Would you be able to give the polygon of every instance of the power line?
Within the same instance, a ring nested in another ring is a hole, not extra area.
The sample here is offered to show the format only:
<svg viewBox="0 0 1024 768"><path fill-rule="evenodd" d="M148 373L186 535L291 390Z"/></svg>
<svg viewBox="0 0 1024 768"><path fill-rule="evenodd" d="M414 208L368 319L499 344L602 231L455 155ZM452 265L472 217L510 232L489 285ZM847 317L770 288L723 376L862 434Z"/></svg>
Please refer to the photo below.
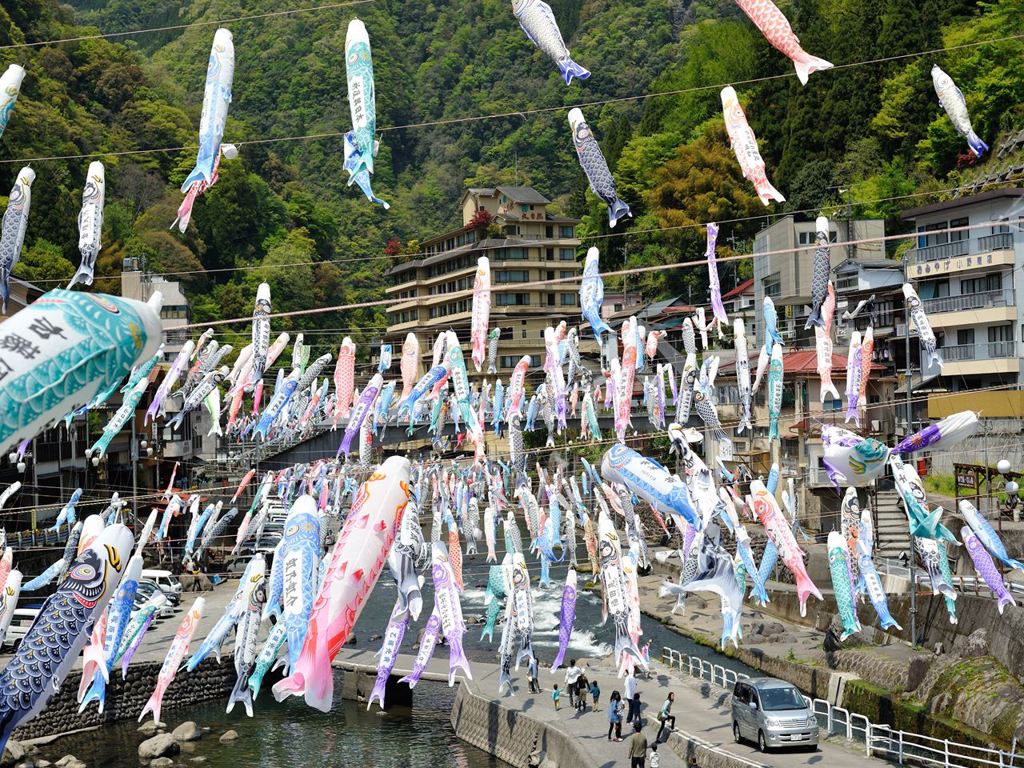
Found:
<svg viewBox="0 0 1024 768"><path fill-rule="evenodd" d="M397 306L430 297L416 297L402 299L386 299L269 314L270 319L310 315L381 306ZM602 279L617 276L707 266L706 257L694 260L643 267L635 267L601 273ZM576 275L571 277L555 278L517 283L492 285L491 292L515 292L524 288L546 287L555 284L571 283L573 288L581 284L582 276ZM812 250L808 244L747 254L717 257L719 263L791 254ZM835 248L910 239L917 235L910 234L886 235L830 243ZM251 316L180 325L174 329L206 328L218 326L253 322ZM989 221L929 231L928 235L962 232L989 227L1000 222ZM472 297L474 289L468 288L464 290L441 294L447 300Z"/></svg>
<svg viewBox="0 0 1024 768"><path fill-rule="evenodd" d="M188 29L193 27L216 26L245 21L286 16L318 11L330 10L369 3L374 0L347 0L347 1L325 5L283 10L212 20L202 20L181 24L158 27L85 35L65 38L0 45L0 50L5 50L53 45L99 39L107 39Z"/></svg>
<svg viewBox="0 0 1024 768"><path fill-rule="evenodd" d="M748 85L795 77L795 73L789 72L769 76L655 92L586 101L571 105L545 107L439 119L379 127L378 133L451 125L545 114L556 112L566 112L573 108L587 108L625 102L680 95L711 90L719 90L727 86ZM831 70L837 71L910 58L922 57L949 51L972 48L1015 40L1024 39L1024 32L968 43L836 65ZM138 155L142 154L174 152L197 149L195 144L172 147L98 152L0 160L0 164L17 164ZM347 131L332 131L319 133L243 140L231 142L237 147L277 143L340 138L344 136ZM370 2L373 0L353 0L353 2Z"/></svg>
<svg viewBox="0 0 1024 768"><path fill-rule="evenodd" d="M339 259L309 260L270 265L259 264L196 270L162 271L154 274L161 277L178 277L192 275L207 275L225 272L243 272L262 269L278 269L297 266L314 266L320 264L339 264L372 262L381 260L408 259L440 255L436 252L421 251L416 253L382 254ZM710 223L721 225L816 213L820 212L821 206L809 208L720 220L715 222L701 222L644 229L636 229L581 236L581 244L598 240L647 234L657 234L674 231L704 228ZM925 197L934 197L958 192L961 187L953 187L857 201L850 203L853 207ZM516 241L500 248L546 246L552 241L544 239L530 240L516 239ZM49 284L66 285L67 279L43 279L31 281L36 285ZM545 263L553 268L557 265L578 264L578 261L550 261ZM117 280L124 272L110 275L97 275L95 279ZM1012 186L1015 182L1009 180L990 186L995 190L1008 185ZM461 249L457 248L443 253L449 256L459 253ZM913 238L917 233L908 233L895 238ZM520 283L507 283L508 288ZM814 246L804 246L805 250ZM471 265L466 271L474 269ZM938 229L933 233L942 233ZM472 249L466 248L468 254ZM838 243L831 244L838 247Z"/></svg>

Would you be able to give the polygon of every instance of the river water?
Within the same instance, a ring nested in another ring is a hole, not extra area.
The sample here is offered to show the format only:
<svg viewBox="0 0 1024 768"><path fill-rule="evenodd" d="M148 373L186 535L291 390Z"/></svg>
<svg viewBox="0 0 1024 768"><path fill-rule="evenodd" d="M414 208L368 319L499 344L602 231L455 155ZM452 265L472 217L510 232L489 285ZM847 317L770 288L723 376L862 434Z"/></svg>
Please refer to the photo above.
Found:
<svg viewBox="0 0 1024 768"><path fill-rule="evenodd" d="M444 684L422 681L416 688L414 708L392 707L384 714L366 711L365 704L337 699L330 713L322 713L306 706L299 698L276 704L268 691L257 700L255 718L246 718L243 707L237 707L232 714L225 714L223 703L218 701L185 710L165 711L164 720L172 727L188 719L212 730L194 745L194 754L182 754L175 760L183 765L201 765L190 761L193 756L204 756L203 768L247 768L254 765L269 768L421 768L508 768L507 764L457 739L449 723L453 694ZM124 720L101 729L63 738L40 751L52 761L66 754L73 754L92 768L118 768L138 765L137 748L144 737L136 731L138 723ZM237 731L239 739L230 743L219 743L219 735L229 729ZM340 678L335 688L340 691Z"/></svg>
<svg viewBox="0 0 1024 768"><path fill-rule="evenodd" d="M298 698L277 704L266 686L255 704L255 718L249 719L240 705L228 716L221 701L190 709L166 711L164 719L172 726L189 719L212 728L213 735L199 742L196 753L209 759L202 765L212 768L239 768L244 765L285 766L314 765L377 768L456 766L460 768L505 767L486 753L458 741L449 725L452 691L442 684L423 682L416 688L413 709L389 707L387 714L367 713L364 705L338 700L328 715L310 709ZM51 760L71 752L91 766L137 765L135 757L141 737L134 722L115 724L79 737L68 737L43 752ZM547 670L557 650L561 596L567 567L556 563L551 570L551 588L533 587L534 623L534 648L540 661L542 686L549 690L552 682L561 682L562 674L551 675ZM463 567L465 590L461 599L468 626L464 641L467 654L474 661L496 662L502 624L496 626L494 642L480 641L485 609L484 592L489 566L482 555L466 557ZM611 622L601 625L601 593L584 590L587 574L580 574L574 629L566 660L601 657L611 653L614 631ZM356 625L354 633L356 647L377 649L398 592L392 579L385 573L372 593ZM724 657L680 635L656 621L643 616L644 642L651 640L650 656L659 659L663 646L723 664ZM434 601L429 572L423 589L424 607L419 621L407 630L401 651L411 654ZM238 742L222 746L215 737L230 727L240 734ZM605 697L620 686L620 681L598 679ZM529 565L535 586L539 568L532 560ZM447 646L437 646L435 657L446 658ZM730 667L750 672L735 660L727 660ZM516 674L525 688L525 669Z"/></svg>

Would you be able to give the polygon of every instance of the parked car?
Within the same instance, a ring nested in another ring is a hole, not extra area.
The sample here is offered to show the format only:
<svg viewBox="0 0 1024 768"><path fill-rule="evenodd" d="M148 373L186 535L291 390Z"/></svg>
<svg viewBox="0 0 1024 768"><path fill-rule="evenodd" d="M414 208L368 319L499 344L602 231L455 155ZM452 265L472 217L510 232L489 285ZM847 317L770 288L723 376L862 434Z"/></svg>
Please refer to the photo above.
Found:
<svg viewBox="0 0 1024 768"><path fill-rule="evenodd" d="M3 641L3 646L12 648L17 646L27 633L38 616L40 608L16 608L13 613L12 619Z"/></svg>
<svg viewBox="0 0 1024 768"><path fill-rule="evenodd" d="M747 739L756 742L760 751L765 752L772 748L788 746L804 746L816 751L818 743L818 723L810 705L795 686L783 680L765 677L740 680L735 684L731 703L733 735L737 743Z"/></svg>
<svg viewBox="0 0 1024 768"><path fill-rule="evenodd" d="M158 585L153 582L145 580L140 580L138 587L136 596L133 604L133 608L138 609L152 598L157 593L164 595L165 599L159 610L158 615L161 618L172 616L179 601L178 596L169 596L160 589Z"/></svg>
<svg viewBox="0 0 1024 768"><path fill-rule="evenodd" d="M141 574L141 580L146 580L155 583L168 597L175 596L180 600L180 596L183 590L182 584L178 578L168 570L144 569Z"/></svg>

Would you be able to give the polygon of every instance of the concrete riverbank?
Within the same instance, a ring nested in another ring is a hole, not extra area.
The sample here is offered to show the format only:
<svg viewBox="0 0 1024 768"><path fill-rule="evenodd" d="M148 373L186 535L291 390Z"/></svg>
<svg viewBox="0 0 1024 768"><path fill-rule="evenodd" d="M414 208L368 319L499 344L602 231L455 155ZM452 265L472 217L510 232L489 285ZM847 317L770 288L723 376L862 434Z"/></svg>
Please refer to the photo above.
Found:
<svg viewBox="0 0 1024 768"><path fill-rule="evenodd" d="M457 737L519 768L543 765L547 768L611 768L628 765L625 743L607 741L606 705L611 692L622 687L608 659L587 658L588 675L599 682L602 692L599 712L576 713L569 708L564 694L560 711L554 711L550 690L554 682L564 689L564 671L541 671L542 694L528 694L524 669L514 674L516 688L512 696L497 696L498 665L474 655L472 682L460 679L452 703L451 722ZM655 663L651 678L640 684L648 739L653 741L656 725L653 715L670 690L675 692L679 728L661 748L661 768L697 765L706 768L757 768L766 764L779 767L830 764L830 768L851 768L864 762L863 754L854 755L841 746L826 743L818 754L783 752L764 759L752 745L732 743L727 693ZM113 674L104 715L97 714L94 705L79 716L75 702L79 673L73 671L45 711L14 735L18 740L100 726L118 719L135 719L153 688L159 667L180 619L180 613L152 628L130 668L127 684L120 683L118 670ZM211 657L192 673L180 672L167 691L162 719L172 724L187 718L188 708L205 701L226 699L236 677L229 653L219 664ZM334 695L364 702L376 678L376 643L343 648L335 664L343 670ZM211 629L235 589L231 581L206 594L207 611L193 641L193 650ZM412 669L413 656L401 655L387 688L388 706L415 705L416 692L396 680ZM448 681L447 647L440 645L423 678ZM268 688L275 679L269 676L256 706L257 719L261 708L275 706ZM192 595L185 595L184 606L191 604ZM660 649L652 649L652 658L660 655Z"/></svg>

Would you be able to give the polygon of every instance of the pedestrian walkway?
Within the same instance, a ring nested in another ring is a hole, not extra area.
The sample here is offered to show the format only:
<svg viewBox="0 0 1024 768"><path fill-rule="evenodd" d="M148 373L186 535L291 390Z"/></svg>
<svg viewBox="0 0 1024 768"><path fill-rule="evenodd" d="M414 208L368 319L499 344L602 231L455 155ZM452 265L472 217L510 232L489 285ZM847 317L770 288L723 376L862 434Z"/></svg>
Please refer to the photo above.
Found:
<svg viewBox="0 0 1024 768"><path fill-rule="evenodd" d="M650 679L641 679L637 689L641 695L644 733L652 744L658 725L655 715L670 690L676 694L673 712L677 717L677 728L659 748L661 768L678 768L691 764L740 768L794 768L798 766L812 766L832 768L863 768L865 761L881 763L841 744L823 742L818 752L783 751L761 754L753 744L734 744L731 730L730 691L682 675L664 664L653 662ZM585 712L577 712L568 706L568 696L563 693L560 709L555 711L551 697L552 685L556 683L564 691L564 669L552 674L545 670L540 672L541 694L530 694L525 668L514 674L515 692L508 696L497 696L498 668L496 664L473 662L473 681L459 680L477 700L537 720L544 726L572 739L583 753L587 766L610 768L629 766L626 745L633 728L623 723L623 742L608 742L607 703L613 690L623 691L623 681L616 677L609 658L585 660L587 678L598 681L601 691L599 711L593 712L589 703ZM376 660L372 651L344 648L335 663L344 668L375 672ZM443 646L424 674L425 679L447 680L448 664ZM414 660L413 656L401 655L393 674L404 674L410 670ZM686 762L691 755L697 763Z"/></svg>

